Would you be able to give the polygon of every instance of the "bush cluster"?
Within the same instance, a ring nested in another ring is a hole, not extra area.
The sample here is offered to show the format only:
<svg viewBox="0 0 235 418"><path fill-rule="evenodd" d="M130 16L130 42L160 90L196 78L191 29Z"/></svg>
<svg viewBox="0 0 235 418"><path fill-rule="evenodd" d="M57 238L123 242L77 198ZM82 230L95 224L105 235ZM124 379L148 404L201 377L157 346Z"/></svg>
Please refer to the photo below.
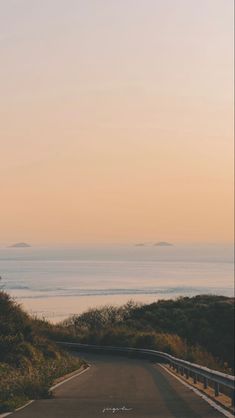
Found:
<svg viewBox="0 0 235 418"><path fill-rule="evenodd" d="M50 396L50 388L54 380L60 376L71 372L81 366L81 360L76 357L70 356L62 351L51 341L41 334L37 321L28 315L4 292L0 292L0 412L12 410L19 406L26 400Z"/></svg>
<svg viewBox="0 0 235 418"><path fill-rule="evenodd" d="M58 340L64 340L77 341L85 343L150 348L167 352L174 355L202 365L231 373L234 369L234 298L210 295L200 295L193 297L183 297L173 300L160 300L154 303L143 305L130 302L120 307L106 306L99 309L91 309L80 315L75 315L58 325L50 326L46 322L40 324L47 335Z"/></svg>

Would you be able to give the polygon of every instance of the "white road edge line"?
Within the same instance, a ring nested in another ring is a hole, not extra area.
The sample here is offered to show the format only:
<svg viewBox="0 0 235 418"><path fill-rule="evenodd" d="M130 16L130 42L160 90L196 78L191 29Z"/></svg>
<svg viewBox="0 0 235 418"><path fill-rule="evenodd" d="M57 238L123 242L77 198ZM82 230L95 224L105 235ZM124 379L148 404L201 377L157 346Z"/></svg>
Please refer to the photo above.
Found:
<svg viewBox="0 0 235 418"><path fill-rule="evenodd" d="M219 405L211 399L201 392L196 388L195 388L181 379L181 378L177 376L169 370L164 366L162 364L158 363L158 365L180 382L191 390L196 394L206 401L208 404L228 418L234 418L234 415Z"/></svg>
<svg viewBox="0 0 235 418"><path fill-rule="evenodd" d="M52 391L63 384L84 373L90 369L91 365L89 364L88 363L88 367L85 369L75 374L55 385L50 388L51 392ZM1 414L0 413L0 418L4 418L16 412L25 408L34 402L36 401L34 400L30 400L24 405L14 410L14 411Z"/></svg>
<svg viewBox="0 0 235 418"><path fill-rule="evenodd" d="M27 402L27 403L11 412L8 412L0 415L0 418L3 418L8 416L14 413L15 412L19 411L25 408L34 402L35 402L35 400L31 400Z"/></svg>
<svg viewBox="0 0 235 418"><path fill-rule="evenodd" d="M85 369L62 381L55 385L50 388L51 392L52 391L58 387L69 381L82 374L86 372L90 369L91 365L89 364L88 363L88 367Z"/></svg>

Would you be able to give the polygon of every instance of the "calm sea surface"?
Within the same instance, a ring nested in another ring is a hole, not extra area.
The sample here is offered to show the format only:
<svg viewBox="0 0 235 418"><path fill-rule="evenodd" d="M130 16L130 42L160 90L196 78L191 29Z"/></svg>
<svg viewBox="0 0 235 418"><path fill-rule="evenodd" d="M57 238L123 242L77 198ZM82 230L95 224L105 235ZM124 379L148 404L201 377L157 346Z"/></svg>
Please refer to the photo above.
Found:
<svg viewBox="0 0 235 418"><path fill-rule="evenodd" d="M180 295L189 296L205 293L234 296L233 261L233 246L210 245L206 246L189 246L155 247L150 245L142 247L131 246L99 248L0 248L0 266L1 286L21 303L25 309L34 314L45 317L55 322L75 313L79 313L90 307L98 306L109 303L121 304L131 299L142 302L152 302L161 298L174 298Z"/></svg>

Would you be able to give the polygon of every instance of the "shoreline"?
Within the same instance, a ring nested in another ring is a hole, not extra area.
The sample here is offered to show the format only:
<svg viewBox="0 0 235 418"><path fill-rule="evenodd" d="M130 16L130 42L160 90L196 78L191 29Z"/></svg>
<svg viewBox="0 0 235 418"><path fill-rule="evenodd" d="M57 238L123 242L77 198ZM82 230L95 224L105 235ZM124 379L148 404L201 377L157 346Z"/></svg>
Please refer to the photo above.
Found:
<svg viewBox="0 0 235 418"><path fill-rule="evenodd" d="M196 292L192 294L184 294L180 293L174 294L170 293L166 294L152 294L145 295L137 294L101 295L81 297L77 296L55 296L51 297L34 299L34 298L25 299L15 298L16 302L20 304L30 315L35 316L41 319L44 318L53 323L61 322L71 316L83 313L91 308L99 308L105 305L113 305L120 306L131 300L137 303L148 304L156 302L160 299L175 299L180 296L195 296L204 292ZM223 294L221 292L217 295L231 297L234 297L233 289L231 289L231 295ZM214 294L212 291L207 294Z"/></svg>

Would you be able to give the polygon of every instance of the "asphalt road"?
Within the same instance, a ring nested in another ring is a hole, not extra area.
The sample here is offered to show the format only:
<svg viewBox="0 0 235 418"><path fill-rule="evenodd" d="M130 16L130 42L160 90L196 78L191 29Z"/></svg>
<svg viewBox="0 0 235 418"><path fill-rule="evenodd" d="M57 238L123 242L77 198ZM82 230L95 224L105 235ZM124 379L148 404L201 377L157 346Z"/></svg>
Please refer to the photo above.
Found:
<svg viewBox="0 0 235 418"><path fill-rule="evenodd" d="M13 413L12 417L19 418L78 418L111 417L146 418L150 417L163 418L219 418L224 417L202 399L165 371L159 365L155 365L146 360L130 359L122 357L97 355L93 354L83 355L91 365L88 371L60 386L54 390L54 398L46 400L38 400L20 411Z"/></svg>

